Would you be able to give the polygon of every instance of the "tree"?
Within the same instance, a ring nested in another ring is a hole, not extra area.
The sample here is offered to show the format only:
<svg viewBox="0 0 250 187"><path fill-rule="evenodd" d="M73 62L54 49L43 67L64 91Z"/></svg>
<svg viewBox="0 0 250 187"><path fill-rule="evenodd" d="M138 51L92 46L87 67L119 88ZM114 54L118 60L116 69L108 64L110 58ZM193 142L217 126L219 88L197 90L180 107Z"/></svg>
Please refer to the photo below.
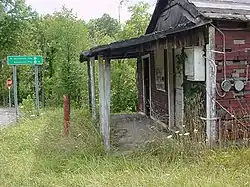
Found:
<svg viewBox="0 0 250 187"><path fill-rule="evenodd" d="M48 53L53 56L52 61L50 66L54 69L51 74L51 78L47 78L49 83L56 82L51 87L46 89L53 90L56 95L52 96L57 98L57 102L61 101L62 95L71 95L71 96L75 102L79 96L80 98L83 88L82 68L79 62L79 54L83 49L88 47L88 38L87 40L88 32L87 27L83 21L77 19L73 12L67 8L63 7L61 11L57 12L52 16L47 18L46 21L48 25L47 32L49 45L49 49Z"/></svg>
<svg viewBox="0 0 250 187"><path fill-rule="evenodd" d="M120 34L120 39L126 39L140 36L141 35L145 34L146 29L149 23L151 16L151 15L149 12L150 5L147 3L145 3L142 1L132 6L128 7L129 12L132 14L131 17L126 23L124 27L124 28Z"/></svg>
<svg viewBox="0 0 250 187"><path fill-rule="evenodd" d="M111 17L107 14L104 14L101 18L95 19L90 20L88 24L89 35L89 39L90 39L93 45L97 45L102 44L109 43L115 40L116 40L116 36L118 32L119 32L121 27L117 20Z"/></svg>

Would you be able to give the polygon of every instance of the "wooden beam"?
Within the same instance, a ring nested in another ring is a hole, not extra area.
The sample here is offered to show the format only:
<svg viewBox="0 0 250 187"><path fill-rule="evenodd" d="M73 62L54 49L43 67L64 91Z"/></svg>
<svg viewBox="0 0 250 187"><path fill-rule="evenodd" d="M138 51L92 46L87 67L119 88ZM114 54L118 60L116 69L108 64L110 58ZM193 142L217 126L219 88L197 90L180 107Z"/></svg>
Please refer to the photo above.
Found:
<svg viewBox="0 0 250 187"><path fill-rule="evenodd" d="M91 106L92 112L92 120L95 121L96 121L96 105L95 90L95 57L91 57L90 60L90 82L91 96L91 100L92 108Z"/></svg>
<svg viewBox="0 0 250 187"><path fill-rule="evenodd" d="M110 59L106 58L105 61L105 65L103 62L103 57L101 56L98 57L99 65L99 97L100 105L99 109L100 121L100 131L103 141L105 148L106 151L110 150L110 81L111 78L110 73Z"/></svg>
<svg viewBox="0 0 250 187"><path fill-rule="evenodd" d="M110 148L110 95L111 83L110 78L111 80L110 69L110 59L106 58L105 61L104 81L105 87L104 85L105 93L105 106L104 110L105 114L104 121L104 145L106 150L109 150Z"/></svg>
<svg viewBox="0 0 250 187"><path fill-rule="evenodd" d="M99 87L99 113L100 129L100 133L102 137L103 140L104 136L103 138L104 133L104 122L105 112L104 114L105 101L104 84L104 69L103 58L102 56L98 56L99 70L99 81L98 79Z"/></svg>
<svg viewBox="0 0 250 187"><path fill-rule="evenodd" d="M216 144L217 138L216 117L216 68L214 67L215 59L215 55L216 54L211 51L215 49L215 28L213 27L209 27L209 43L207 46L206 52L207 56L206 65L206 109L207 115L206 130L209 146L213 146Z"/></svg>
<svg viewBox="0 0 250 187"><path fill-rule="evenodd" d="M88 96L89 106L89 110L92 111L92 102L91 97L92 95L91 90L92 92L91 87L91 80L90 65L90 60L88 59L87 63L87 67L88 81Z"/></svg>
<svg viewBox="0 0 250 187"><path fill-rule="evenodd" d="M168 96L169 114L169 129L172 129L175 125L175 109L174 92L174 73L173 50L172 51L173 46L171 41L167 41L167 45L168 55L167 60L168 58L167 64L168 62Z"/></svg>
<svg viewBox="0 0 250 187"><path fill-rule="evenodd" d="M184 97L183 80L183 67L178 67L177 62L178 64L177 60L176 55L181 55L182 51L182 48L178 48L174 50L175 62L175 74L176 72L175 81L176 86L175 84L176 89L175 94L175 125L180 128L179 129L183 130L184 110Z"/></svg>

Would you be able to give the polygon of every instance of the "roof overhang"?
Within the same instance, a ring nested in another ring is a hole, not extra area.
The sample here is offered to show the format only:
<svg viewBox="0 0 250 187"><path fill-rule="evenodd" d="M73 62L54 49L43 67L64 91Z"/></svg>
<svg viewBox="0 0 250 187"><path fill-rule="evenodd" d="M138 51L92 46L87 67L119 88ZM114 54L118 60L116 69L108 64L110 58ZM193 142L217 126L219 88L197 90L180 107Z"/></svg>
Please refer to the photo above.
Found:
<svg viewBox="0 0 250 187"><path fill-rule="evenodd" d="M166 38L167 36L186 31L201 27L208 24L212 22L211 20L196 24L183 26L179 28L171 29L170 30L157 32L145 35L135 38L133 38L126 40L116 42L106 45L98 46L91 49L87 51L83 51L80 55L80 62L88 61L87 60L91 57L95 57L96 59L98 55L102 56L107 57L111 59L128 58L136 58L137 56L138 51L136 50L138 46L155 41L161 39Z"/></svg>

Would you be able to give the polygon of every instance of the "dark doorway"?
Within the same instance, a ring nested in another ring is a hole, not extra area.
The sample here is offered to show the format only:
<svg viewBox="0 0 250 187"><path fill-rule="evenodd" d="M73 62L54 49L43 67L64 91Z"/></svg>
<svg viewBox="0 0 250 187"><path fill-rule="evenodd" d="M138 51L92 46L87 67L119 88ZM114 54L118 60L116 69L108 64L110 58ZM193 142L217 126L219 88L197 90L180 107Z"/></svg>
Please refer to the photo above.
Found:
<svg viewBox="0 0 250 187"><path fill-rule="evenodd" d="M144 83L144 96L145 114L148 116L150 116L150 106L151 108L150 103L150 57L145 57L147 58L143 58L143 67Z"/></svg>

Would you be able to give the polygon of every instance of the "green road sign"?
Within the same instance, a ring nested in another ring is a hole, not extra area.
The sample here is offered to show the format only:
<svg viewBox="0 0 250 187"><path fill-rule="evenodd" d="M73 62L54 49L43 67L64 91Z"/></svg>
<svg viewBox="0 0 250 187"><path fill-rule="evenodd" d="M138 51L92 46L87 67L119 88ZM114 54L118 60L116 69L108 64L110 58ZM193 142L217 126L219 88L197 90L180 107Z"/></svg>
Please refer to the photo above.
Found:
<svg viewBox="0 0 250 187"><path fill-rule="evenodd" d="M42 56L8 56L7 59L7 64L10 65L41 65L43 64L43 60Z"/></svg>

